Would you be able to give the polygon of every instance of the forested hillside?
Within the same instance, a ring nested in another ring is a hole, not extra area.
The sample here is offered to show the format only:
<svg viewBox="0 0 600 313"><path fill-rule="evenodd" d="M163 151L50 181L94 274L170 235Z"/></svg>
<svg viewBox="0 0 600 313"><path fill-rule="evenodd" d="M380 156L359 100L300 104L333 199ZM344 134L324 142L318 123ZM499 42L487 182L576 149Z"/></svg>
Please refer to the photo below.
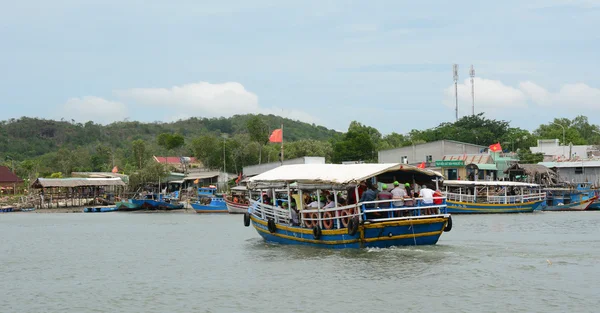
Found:
<svg viewBox="0 0 600 313"><path fill-rule="evenodd" d="M529 147L536 145L536 140L559 138L562 144L600 144L600 127L590 124L586 116L579 116L573 119L557 118L546 124L542 124L534 132L510 126L508 121L489 119L480 114L473 116L466 116L453 123L443 123L436 127L423 130L413 130L405 134L394 133L383 135L375 128L352 121L344 134L319 126L270 115L240 115L229 118L195 118L169 123L118 122L105 126L89 122L82 124L71 121L56 121L24 117L0 122L0 163L12 168L23 178L69 175L72 171L109 171L115 166L127 174L144 173L154 177L160 169L151 161L152 155L187 156L197 157L207 168L225 170L231 173L240 173L244 166L280 160L280 144L269 142L269 133L284 123L284 159L306 156L324 156L328 162L356 161L377 162L377 151L444 139L454 140L486 146L500 141L504 151L518 151L522 161L532 163L538 162L541 156L529 153Z"/></svg>

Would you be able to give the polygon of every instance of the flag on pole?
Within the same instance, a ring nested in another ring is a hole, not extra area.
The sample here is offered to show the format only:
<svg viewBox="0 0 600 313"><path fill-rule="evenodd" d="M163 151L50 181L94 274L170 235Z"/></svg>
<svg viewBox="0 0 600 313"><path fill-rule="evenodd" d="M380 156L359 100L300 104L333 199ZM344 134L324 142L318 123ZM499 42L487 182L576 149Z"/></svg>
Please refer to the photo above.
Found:
<svg viewBox="0 0 600 313"><path fill-rule="evenodd" d="M273 131L269 138L269 141L275 143L281 143L283 139L282 131L281 127L280 129L277 129L273 130Z"/></svg>
<svg viewBox="0 0 600 313"><path fill-rule="evenodd" d="M426 167L425 162L423 162L417 166L419 167L417 168L424 169Z"/></svg>
<svg viewBox="0 0 600 313"><path fill-rule="evenodd" d="M502 150L500 143L495 143L497 144L493 144L489 146L489 149L493 152L503 151Z"/></svg>
<svg viewBox="0 0 600 313"><path fill-rule="evenodd" d="M118 167L116 166L114 166L112 170L112 173L117 173L118 171Z"/></svg>

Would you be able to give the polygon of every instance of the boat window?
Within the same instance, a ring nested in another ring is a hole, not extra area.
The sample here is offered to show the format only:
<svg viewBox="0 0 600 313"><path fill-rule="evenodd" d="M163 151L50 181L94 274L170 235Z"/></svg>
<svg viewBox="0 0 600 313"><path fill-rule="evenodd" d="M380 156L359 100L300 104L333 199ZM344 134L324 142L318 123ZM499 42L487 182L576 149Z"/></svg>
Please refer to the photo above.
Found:
<svg viewBox="0 0 600 313"><path fill-rule="evenodd" d="M583 174L583 167L575 167L575 174Z"/></svg>

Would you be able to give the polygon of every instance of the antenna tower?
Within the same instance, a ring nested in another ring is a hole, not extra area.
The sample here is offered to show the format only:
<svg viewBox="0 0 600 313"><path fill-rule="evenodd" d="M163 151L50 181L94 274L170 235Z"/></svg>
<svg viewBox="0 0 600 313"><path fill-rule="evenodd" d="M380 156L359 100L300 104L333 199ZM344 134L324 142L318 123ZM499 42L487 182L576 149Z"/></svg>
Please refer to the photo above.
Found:
<svg viewBox="0 0 600 313"><path fill-rule="evenodd" d="M474 117L475 113L475 109L474 94L474 83L475 71L473 65L471 65L470 68L469 73L471 81L472 93L472 114Z"/></svg>
<svg viewBox="0 0 600 313"><path fill-rule="evenodd" d="M456 121L458 121L459 115L458 97L457 92L458 73L458 64L453 64L453 77L455 89L455 100L456 106L455 110L456 116Z"/></svg>

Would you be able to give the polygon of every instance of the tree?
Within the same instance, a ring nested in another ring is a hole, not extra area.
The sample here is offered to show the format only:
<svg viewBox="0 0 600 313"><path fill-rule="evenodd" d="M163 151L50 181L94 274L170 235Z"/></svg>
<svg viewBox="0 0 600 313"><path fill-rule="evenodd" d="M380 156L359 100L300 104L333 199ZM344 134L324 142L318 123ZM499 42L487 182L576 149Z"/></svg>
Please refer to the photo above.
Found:
<svg viewBox="0 0 600 313"><path fill-rule="evenodd" d="M174 150L183 146L185 142L183 135L177 134L162 133L157 137L157 141L158 145L164 148L169 151L170 151Z"/></svg>
<svg viewBox="0 0 600 313"><path fill-rule="evenodd" d="M195 157L202 161L205 167L210 168L217 168L222 162L222 149L220 149L220 140L216 136L212 135L203 135L198 137L193 140L190 147Z"/></svg>
<svg viewBox="0 0 600 313"><path fill-rule="evenodd" d="M531 153L530 149L519 149L517 153L517 154L519 158L519 162L525 164L536 164L543 161L544 157L545 156L541 153Z"/></svg>
<svg viewBox="0 0 600 313"><path fill-rule="evenodd" d="M268 125L264 122L262 118L258 116L252 116L247 123L247 127L249 135L251 140L259 144L259 165L262 161L262 150L263 146L269 142L269 129Z"/></svg>
<svg viewBox="0 0 600 313"><path fill-rule="evenodd" d="M541 125L533 132L541 139L559 139L561 145L567 145L571 143L575 145L584 145L588 143L582 136L579 131L587 131L588 128L584 125L587 121L587 118L583 117L579 117L579 123L578 127L573 127L573 122L566 118L556 118L550 123ZM565 138L563 142L563 127ZM590 136L593 136L593 132L590 130Z"/></svg>
<svg viewBox="0 0 600 313"><path fill-rule="evenodd" d="M139 169L140 169L144 166L146 158L146 149L147 151L146 143L144 140L138 139L132 142L133 157L138 168Z"/></svg>
<svg viewBox="0 0 600 313"><path fill-rule="evenodd" d="M353 120L350 125L347 133L345 133L342 140L333 144L333 163L340 163L344 161L365 161L370 162L376 159L375 149L376 145L372 140L377 138L377 134L372 131L372 127L365 126Z"/></svg>

